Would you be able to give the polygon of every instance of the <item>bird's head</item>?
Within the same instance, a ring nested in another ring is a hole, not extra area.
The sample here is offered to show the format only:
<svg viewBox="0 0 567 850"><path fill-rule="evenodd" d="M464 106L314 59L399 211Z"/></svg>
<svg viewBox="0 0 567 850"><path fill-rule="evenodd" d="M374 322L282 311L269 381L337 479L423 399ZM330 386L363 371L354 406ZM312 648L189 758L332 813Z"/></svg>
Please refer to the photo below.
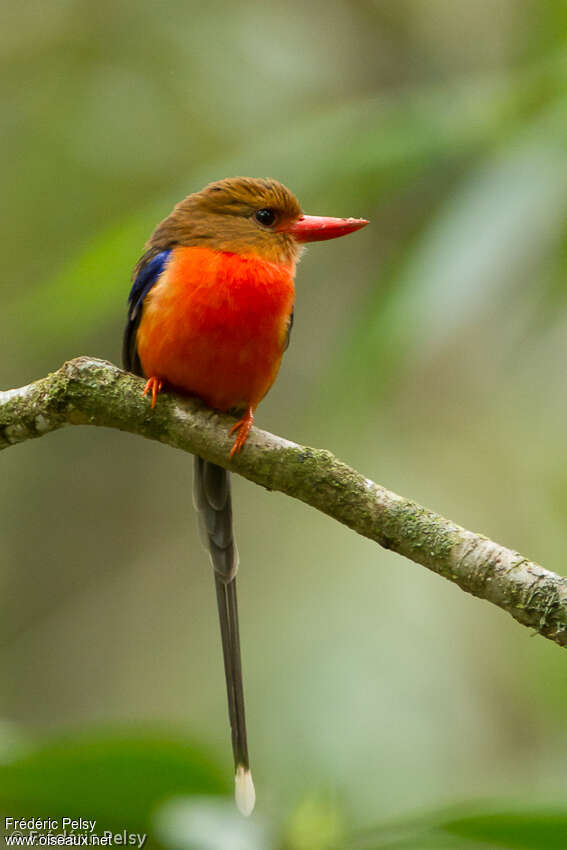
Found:
<svg viewBox="0 0 567 850"><path fill-rule="evenodd" d="M162 249L179 245L208 247L212 249L244 254L256 254L269 261L294 265L299 255L303 243L334 238L355 231L366 225L368 221L361 219L345 219L303 215L298 199L283 185L275 180L237 177L224 179L211 183L199 192L190 195L178 204L167 218L158 225L149 242L151 248Z"/></svg>

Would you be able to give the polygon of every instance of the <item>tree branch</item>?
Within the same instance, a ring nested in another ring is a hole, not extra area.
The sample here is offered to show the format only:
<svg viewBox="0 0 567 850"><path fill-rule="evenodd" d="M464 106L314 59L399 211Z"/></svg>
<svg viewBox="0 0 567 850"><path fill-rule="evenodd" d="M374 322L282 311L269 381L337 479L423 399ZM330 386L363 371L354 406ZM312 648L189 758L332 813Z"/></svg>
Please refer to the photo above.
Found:
<svg viewBox="0 0 567 850"><path fill-rule="evenodd" d="M313 506L366 537L426 567L453 582L467 592L487 600L505 610L520 623L562 646L567 645L567 580L483 536L464 529L441 516L370 481L325 450L307 448L254 428L242 453L229 462L228 455L233 440L227 436L234 419L204 407L200 401L167 394L160 396L154 411L141 395L142 381L107 362L82 356L63 365L58 371L28 386L0 393L0 450L69 425L91 425L115 428L134 433L198 455L230 469L271 490L278 490Z"/></svg>

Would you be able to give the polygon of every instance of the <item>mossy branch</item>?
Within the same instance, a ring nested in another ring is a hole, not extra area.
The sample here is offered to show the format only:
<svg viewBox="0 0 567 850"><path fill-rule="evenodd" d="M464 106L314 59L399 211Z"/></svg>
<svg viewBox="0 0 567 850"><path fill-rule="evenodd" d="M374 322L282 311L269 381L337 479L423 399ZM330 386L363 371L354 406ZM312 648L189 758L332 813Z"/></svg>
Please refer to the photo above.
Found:
<svg viewBox="0 0 567 850"><path fill-rule="evenodd" d="M167 394L161 395L154 411L141 395L142 381L107 362L82 356L63 365L58 371L28 386L0 393L0 450L69 425L91 425L115 428L158 441L222 465L271 490L277 490L305 502L374 541L426 567L453 582L467 592L487 600L508 612L520 623L560 645L567 645L567 580L483 536L470 532L437 514L374 483L340 461L328 451L304 447L255 428L250 435L244 450L229 463L228 456L232 441L227 432L235 420L205 407L200 401Z"/></svg>

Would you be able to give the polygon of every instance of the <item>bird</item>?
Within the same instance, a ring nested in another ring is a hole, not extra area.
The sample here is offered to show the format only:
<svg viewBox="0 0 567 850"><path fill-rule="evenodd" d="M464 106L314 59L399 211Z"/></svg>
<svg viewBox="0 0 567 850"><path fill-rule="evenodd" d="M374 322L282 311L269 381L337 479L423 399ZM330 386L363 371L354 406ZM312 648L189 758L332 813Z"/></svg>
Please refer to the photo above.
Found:
<svg viewBox="0 0 567 850"><path fill-rule="evenodd" d="M306 243L331 239L357 231L369 222L365 219L324 217L304 214L295 195L276 179L237 177L220 179L185 197L153 231L133 272L122 352L123 368L146 380L142 395L151 397L151 408L155 407L160 392L167 390L198 398L215 410L233 413L238 417L229 433L235 437L227 463L246 446L257 406L275 381L290 338L294 314L295 268ZM250 815L255 805L255 791L250 770L245 716L236 585L239 558L233 531L230 473L227 469L195 456L193 496L203 541L213 568L221 636L235 772L235 801L242 814Z"/></svg>

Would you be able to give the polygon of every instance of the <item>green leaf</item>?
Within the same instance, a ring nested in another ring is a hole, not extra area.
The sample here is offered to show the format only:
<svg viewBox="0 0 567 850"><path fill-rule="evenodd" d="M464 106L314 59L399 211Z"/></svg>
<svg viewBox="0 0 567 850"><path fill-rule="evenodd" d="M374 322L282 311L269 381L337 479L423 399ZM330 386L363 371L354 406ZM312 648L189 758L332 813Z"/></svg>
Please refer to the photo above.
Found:
<svg viewBox="0 0 567 850"><path fill-rule="evenodd" d="M46 818L79 817L96 819L96 830L99 835L105 830L148 831L155 806L174 796L187 795L223 795L228 793L227 783L214 762L201 750L184 739L168 735L109 733L100 732L61 737L25 750L22 754L0 764L0 808L8 815Z"/></svg>
<svg viewBox="0 0 567 850"><path fill-rule="evenodd" d="M494 850L501 847L510 850L561 850L567 846L567 809L531 809L527 806L499 810L490 806L486 811L467 809L432 812L416 818L381 824L374 828L354 836L340 847L349 850Z"/></svg>
<svg viewBox="0 0 567 850"><path fill-rule="evenodd" d="M456 819L445 824L443 829L452 835L471 840L486 842L488 846L511 848L515 850L563 850L567 845L567 809L531 810L525 810L480 814Z"/></svg>

